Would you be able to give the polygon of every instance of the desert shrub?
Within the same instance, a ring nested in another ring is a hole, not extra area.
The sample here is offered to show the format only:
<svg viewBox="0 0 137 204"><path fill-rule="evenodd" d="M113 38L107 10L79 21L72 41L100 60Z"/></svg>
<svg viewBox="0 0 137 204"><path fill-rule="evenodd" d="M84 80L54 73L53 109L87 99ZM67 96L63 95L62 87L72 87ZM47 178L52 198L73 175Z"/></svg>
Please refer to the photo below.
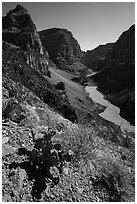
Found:
<svg viewBox="0 0 137 204"><path fill-rule="evenodd" d="M3 79L2 83L3 83L2 85L8 89L10 94L8 95L10 96L14 97L13 96L17 99L19 103L21 103L26 100L29 94L29 90L25 87L19 82L14 82L14 81L9 78L11 77L5 76L7 77L3 76Z"/></svg>
<svg viewBox="0 0 137 204"><path fill-rule="evenodd" d="M28 127L33 128L33 127L37 128L39 125L39 117L37 113L34 108L30 105L28 104L24 104L23 106L24 112L25 110L26 120L25 125Z"/></svg>
<svg viewBox="0 0 137 204"><path fill-rule="evenodd" d="M65 84L62 82L60 82L56 84L55 88L61 90L63 90L64 92L65 88Z"/></svg>
<svg viewBox="0 0 137 204"><path fill-rule="evenodd" d="M108 156L109 153L102 151L103 154L96 154L96 149L92 156L91 162L95 169L95 173L94 171L91 171L91 179L93 183L93 186L97 189L102 188L100 189L105 188L109 195L108 201L112 202L130 201L134 201L134 172L129 172L129 170L127 166L119 159L121 158L118 159L111 157ZM114 152L111 152L111 154L112 156Z"/></svg>
<svg viewBox="0 0 137 204"><path fill-rule="evenodd" d="M25 118L25 114L23 109L16 99L14 97L10 98L10 99L6 101L6 105L3 105L2 112L3 119L4 118L8 118L13 121L17 123L19 123Z"/></svg>
<svg viewBox="0 0 137 204"><path fill-rule="evenodd" d="M97 192L101 192L103 188L107 193L107 197L108 201L112 202L129 201L134 201L134 172L130 173L128 169L127 164L122 161L119 154L117 153L117 149L111 147L109 141L109 145L103 138L98 137L98 131L95 132L94 128L91 127L90 129L86 126L76 125L68 126L65 132L60 136L63 138L61 142L63 147L65 151L72 150L74 154L71 164L75 166L79 169L80 165L83 160L86 167L86 163L90 163L89 167L86 168L86 173L91 168L91 171L87 175L90 179L94 188ZM93 168L90 167L91 164Z"/></svg>
<svg viewBox="0 0 137 204"><path fill-rule="evenodd" d="M74 152L74 156L73 160L77 161L82 158L87 159L90 157L92 151L93 145L93 141L91 136L92 134L92 128L90 131L85 128L87 127L81 127L81 125L77 125L75 124L72 126L68 126L65 131L62 135L63 139L62 141L63 145L62 146L64 147L65 151L72 150Z"/></svg>

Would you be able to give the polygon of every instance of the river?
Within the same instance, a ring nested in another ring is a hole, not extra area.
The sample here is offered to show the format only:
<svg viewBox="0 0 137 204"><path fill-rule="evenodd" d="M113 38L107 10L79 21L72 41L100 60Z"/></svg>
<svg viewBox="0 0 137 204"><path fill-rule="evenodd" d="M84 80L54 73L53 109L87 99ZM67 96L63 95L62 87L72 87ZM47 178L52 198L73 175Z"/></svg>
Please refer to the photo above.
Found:
<svg viewBox="0 0 137 204"><path fill-rule="evenodd" d="M97 86L86 86L85 90L86 90L87 93L89 93L89 95L93 101L104 106L106 106L105 112L104 110L102 113L98 114L103 118L120 126L122 130L126 129L128 131L133 132L135 131L135 127L133 126L126 120L120 116L120 109L116 106L112 104L108 101L105 99L104 98L103 94L98 91L97 90Z"/></svg>

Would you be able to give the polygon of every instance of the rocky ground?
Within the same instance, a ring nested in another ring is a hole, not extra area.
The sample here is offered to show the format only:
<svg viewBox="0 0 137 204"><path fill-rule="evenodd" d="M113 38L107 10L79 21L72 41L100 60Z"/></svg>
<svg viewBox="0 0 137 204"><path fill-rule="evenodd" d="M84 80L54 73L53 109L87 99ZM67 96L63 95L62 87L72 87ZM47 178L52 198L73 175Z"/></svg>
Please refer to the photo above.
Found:
<svg viewBox="0 0 137 204"><path fill-rule="evenodd" d="M77 201L78 202L87 201L91 202L120 201L134 201L134 135L131 133L122 132L116 127L105 125L95 121L94 125L90 123L85 125L74 124L57 113L31 93L30 93L26 101L24 101L21 105L25 113L25 118L18 123L16 123L8 119L4 120L2 128L3 134L2 147L3 145L2 166L2 182L3 186L2 190L3 194L3 201L8 202L31 202L36 201L45 202L59 202L64 201L73 202ZM74 154L70 162L65 161L60 176L59 183L55 185L52 181L43 183L35 169L31 166L30 159L30 153L34 145L31 132L32 128L36 130L40 127L50 127L57 132L56 133L53 143L59 142L61 145L64 152L71 150Z"/></svg>
<svg viewBox="0 0 137 204"><path fill-rule="evenodd" d="M31 202L38 201L42 202L81 201L93 202L118 201L135 201L135 168L134 164L135 160L135 137L134 133L123 131L117 126L101 118L98 114L106 108L95 103L90 99L82 86L76 82L85 82L85 67L80 61L82 54L79 46L76 40L72 38L72 34L67 31L68 35L67 39L71 40L68 45L69 49L64 59L60 56L56 66L51 60L47 51L42 45L36 27L27 11L21 5L17 5L17 7L9 12L3 19L3 41L2 55L2 111L2 200L5 202ZM55 133L53 140L53 144L59 143L61 146L61 151L66 155L71 151L71 158L64 157L62 168L59 169L59 182L48 178L44 181L40 171L33 167L30 155L34 147L34 137L33 133L40 135L42 130L50 127ZM76 48L78 52L71 52ZM57 48L54 43L53 50ZM75 42L74 48L71 41ZM62 41L60 45L65 45Z"/></svg>

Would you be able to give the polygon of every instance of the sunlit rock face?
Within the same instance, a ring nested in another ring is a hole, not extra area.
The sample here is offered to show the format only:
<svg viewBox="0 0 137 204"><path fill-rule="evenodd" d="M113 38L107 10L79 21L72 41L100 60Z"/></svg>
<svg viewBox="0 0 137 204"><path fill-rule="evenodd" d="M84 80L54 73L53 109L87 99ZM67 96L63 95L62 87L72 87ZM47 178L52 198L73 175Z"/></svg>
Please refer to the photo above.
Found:
<svg viewBox="0 0 137 204"><path fill-rule="evenodd" d="M80 61L82 57L82 52L79 45L77 41L73 36L71 32L66 29L56 28L51 28L53 29L44 30L40 32L39 32L42 43L49 53L51 60L57 64L61 61L65 63L70 64L74 63L76 61Z"/></svg>
<svg viewBox="0 0 137 204"><path fill-rule="evenodd" d="M55 89L55 86L50 79L50 72L48 68L50 63L51 67L51 62L49 58L48 52L43 47L36 28L31 18L26 9L19 5L17 7L7 13L7 16L3 17L3 32L2 39L3 37L2 50L2 60L3 58L2 67L2 75L3 85L7 90L12 91L12 95L18 98L20 98L16 96L22 96L22 92L27 90L32 92L36 95L42 100L49 105L54 108L58 111L66 118L73 122L77 120L77 116L76 116L75 111L71 106L68 99L65 91L63 92L59 90Z"/></svg>
<svg viewBox="0 0 137 204"><path fill-rule="evenodd" d="M16 5L18 6L14 9L8 12L7 15L2 18L2 27L3 31L2 36L3 41L5 41L11 43L20 47L26 52L26 58L27 62L32 68L36 70L40 73L44 75L46 75L48 68L49 63L49 59L48 52L44 49L43 48L36 27L26 9L19 5Z"/></svg>
<svg viewBox="0 0 137 204"><path fill-rule="evenodd" d="M25 57L25 53L23 50L16 46L12 44L7 42L3 42L2 45L2 61L3 59L2 66L2 84L4 88L3 94L8 98L15 96L19 101L25 92L30 91L37 96L47 104L63 115L66 118L73 122L77 121L77 116L74 109L72 107L67 96L65 89L65 85L60 82L61 83L56 85L58 86L52 84L52 82L47 76L45 77L35 70L28 64L27 63ZM13 112L12 111L9 117L9 114L7 114L10 119ZM5 89L9 90L9 94L7 93L6 93ZM64 86L61 87L60 84ZM15 113L17 112L15 109Z"/></svg>

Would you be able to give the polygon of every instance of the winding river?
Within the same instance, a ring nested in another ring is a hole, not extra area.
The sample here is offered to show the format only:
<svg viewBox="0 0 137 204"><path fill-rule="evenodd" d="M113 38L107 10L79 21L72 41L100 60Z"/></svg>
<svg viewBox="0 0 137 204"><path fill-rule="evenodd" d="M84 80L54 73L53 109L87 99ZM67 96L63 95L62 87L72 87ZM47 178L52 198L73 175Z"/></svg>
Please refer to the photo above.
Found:
<svg viewBox="0 0 137 204"><path fill-rule="evenodd" d="M89 95L93 101L100 104L104 106L106 106L106 107L105 111L99 114L101 117L120 126L122 130L127 129L125 130L133 132L135 131L135 127L133 126L126 120L120 116L120 109L116 106L110 103L110 102L105 99L104 98L103 94L102 94L98 91L97 90L97 86L86 86L85 90L86 90L87 93L89 93Z"/></svg>

